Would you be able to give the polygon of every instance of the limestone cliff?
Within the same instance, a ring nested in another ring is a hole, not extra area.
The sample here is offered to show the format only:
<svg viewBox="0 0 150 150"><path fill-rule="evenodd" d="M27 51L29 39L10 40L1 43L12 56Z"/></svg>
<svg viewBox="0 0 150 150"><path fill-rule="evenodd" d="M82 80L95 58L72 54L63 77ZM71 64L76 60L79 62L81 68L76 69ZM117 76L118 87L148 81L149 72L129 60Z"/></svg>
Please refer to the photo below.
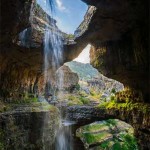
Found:
<svg viewBox="0 0 150 150"><path fill-rule="evenodd" d="M81 36L76 39L77 45L73 50L76 49L76 51L81 51L82 48L89 43L93 45L90 52L91 64L105 75L110 78L112 78L119 81L129 88L142 92L144 97L144 102L149 102L149 62L148 55L149 57L148 42L148 1L137 0L136 2L132 0L132 1L125 0L121 1L117 0L113 1L107 0L109 1L95 0L82 0L89 5L95 6L96 8L95 13L94 13L88 26L88 30L85 31ZM87 21L85 18L84 22L86 23Z"/></svg>

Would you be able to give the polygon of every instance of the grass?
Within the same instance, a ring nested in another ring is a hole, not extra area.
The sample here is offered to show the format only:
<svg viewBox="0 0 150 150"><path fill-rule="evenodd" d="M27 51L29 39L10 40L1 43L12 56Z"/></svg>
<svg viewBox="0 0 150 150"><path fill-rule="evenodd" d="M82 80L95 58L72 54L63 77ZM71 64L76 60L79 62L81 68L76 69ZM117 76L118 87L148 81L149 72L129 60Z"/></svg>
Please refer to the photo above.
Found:
<svg viewBox="0 0 150 150"><path fill-rule="evenodd" d="M68 103L69 106L78 105L86 105L90 104L90 100L86 97L79 95L75 95L71 94L73 95L69 95L65 98L68 99L69 102Z"/></svg>
<svg viewBox="0 0 150 150"><path fill-rule="evenodd" d="M69 102L68 103L69 106L78 105L83 105L83 104L78 97L73 95L69 95L68 98Z"/></svg>
<svg viewBox="0 0 150 150"><path fill-rule="evenodd" d="M88 98L84 97L80 97L79 100L85 105L86 105L90 104L90 100Z"/></svg>
<svg viewBox="0 0 150 150"><path fill-rule="evenodd" d="M93 89L91 89L90 92L90 98L94 99L95 100L100 100L101 94L102 93L97 92Z"/></svg>

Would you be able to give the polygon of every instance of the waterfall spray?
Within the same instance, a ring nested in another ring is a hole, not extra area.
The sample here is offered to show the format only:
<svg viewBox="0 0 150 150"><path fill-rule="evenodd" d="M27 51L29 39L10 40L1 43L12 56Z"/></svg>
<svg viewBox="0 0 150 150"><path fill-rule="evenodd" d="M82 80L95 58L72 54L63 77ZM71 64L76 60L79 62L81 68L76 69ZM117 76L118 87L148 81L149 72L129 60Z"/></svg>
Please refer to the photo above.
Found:
<svg viewBox="0 0 150 150"><path fill-rule="evenodd" d="M60 67L63 62L63 37L61 31L57 28L56 23L52 16L53 16L53 8L54 2L51 0L46 0L46 4L47 10L48 8L51 13L49 17L47 14L46 19L48 23L45 28L44 45L44 72L45 82L47 90L45 91L49 92L53 92L52 94L54 94L54 87L55 76L56 70ZM50 93L45 93L48 94ZM53 88L53 91L52 90Z"/></svg>
<svg viewBox="0 0 150 150"><path fill-rule="evenodd" d="M46 94L50 94L51 93L54 97L55 95L55 86L57 86L58 90L62 90L63 86L63 82L64 76L63 72L60 71L59 74L59 81L55 81L56 78L55 77L57 69L63 64L63 37L62 32L58 29L56 25L56 21L53 19L53 15L54 1L50 0L46 0L45 3L46 8L49 10L50 13L51 14L46 16L46 19L48 23L45 27L44 46L44 74L46 89ZM73 150L72 137L72 131L70 124L67 124L63 123L64 118L61 115L60 118L60 127L56 134L55 147L56 150ZM61 110L60 108L60 114L62 114Z"/></svg>

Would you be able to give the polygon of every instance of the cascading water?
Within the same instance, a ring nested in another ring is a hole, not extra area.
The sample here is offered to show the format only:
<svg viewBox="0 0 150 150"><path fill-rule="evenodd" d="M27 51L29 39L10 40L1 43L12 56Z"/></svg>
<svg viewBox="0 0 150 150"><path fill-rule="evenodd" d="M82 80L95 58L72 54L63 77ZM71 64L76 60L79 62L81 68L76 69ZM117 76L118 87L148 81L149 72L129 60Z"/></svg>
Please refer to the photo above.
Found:
<svg viewBox="0 0 150 150"><path fill-rule="evenodd" d="M48 90L50 90L50 87L54 87L54 83L53 82L55 79L55 73L58 68L59 68L63 61L63 44L62 39L63 39L62 35L60 31L56 26L55 20L52 18L48 16L47 17L47 21L49 24L46 25L45 29L44 46L44 72L45 82L47 85ZM51 8L52 2L51 2L48 0L46 2L47 5L51 5L47 8ZM50 11L52 12L52 10ZM52 17L52 13L51 14ZM50 24L50 27L49 25Z"/></svg>
<svg viewBox="0 0 150 150"><path fill-rule="evenodd" d="M56 23L52 16L52 9L53 9L52 5L56 4L51 0L46 0L46 7L48 8L51 13L50 16L52 17L47 16L47 22L50 24L47 24L45 28L44 45L44 73L46 88L46 94L52 93L53 97L55 97L55 84L57 85L58 89L62 89L63 85L63 80L64 76L63 72L60 72L59 75L59 81L55 81L55 74L57 69L62 65L63 61L63 37L61 31L57 28ZM62 116L60 116L60 126L57 132L56 137L54 149L59 150L73 150L72 135L72 133L71 124L65 121L64 123L63 120L64 120ZM62 114L62 110L60 109L61 114Z"/></svg>

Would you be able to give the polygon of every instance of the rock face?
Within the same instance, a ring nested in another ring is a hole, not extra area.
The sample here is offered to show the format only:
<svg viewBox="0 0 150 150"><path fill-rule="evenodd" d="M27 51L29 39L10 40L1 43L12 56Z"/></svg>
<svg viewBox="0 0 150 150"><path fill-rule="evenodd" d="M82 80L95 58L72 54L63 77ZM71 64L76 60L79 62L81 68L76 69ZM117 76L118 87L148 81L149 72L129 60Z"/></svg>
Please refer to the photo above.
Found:
<svg viewBox="0 0 150 150"><path fill-rule="evenodd" d="M73 88L77 85L79 81L79 77L78 77L77 73L72 72L68 66L65 65L61 67L57 70L56 75L56 79L57 83L56 83L58 88L61 89L68 89L68 90Z"/></svg>
<svg viewBox="0 0 150 150"><path fill-rule="evenodd" d="M21 44L19 40L20 33L24 34L23 38L27 37L31 38L31 34L27 32L30 31L31 33L31 20L33 19L31 13L32 8L36 11L37 7L34 1L28 1L22 0L24 1L16 1L14 4L14 1L9 1L1 2L2 12L1 16L2 16L1 24L3 29L1 33L1 36L3 40L1 43L0 67L1 82L0 83L0 94L2 98L11 97L17 98L19 94L22 94L26 92L34 93L35 86L37 90L37 83L42 81L38 79L40 78L41 80L41 70L43 62L42 54L42 50L36 46L39 45L39 44L33 42L32 47L33 48L29 48L31 45L31 41L26 41L26 39L21 39L25 41L24 45ZM9 11L6 10L8 9Z"/></svg>
<svg viewBox="0 0 150 150"><path fill-rule="evenodd" d="M79 37L76 40L78 44L76 50L79 50L79 47L83 48L83 44L87 45L89 42L93 45L90 52L91 64L105 75L110 78L116 79L122 83L126 86L140 91L143 93L145 103L149 101L149 77L149 73L148 46L148 0L145 1L139 0L135 2L126 0L121 1L117 0L116 1L88 0L82 0L90 5L96 6L96 11L92 17L87 30Z"/></svg>
<svg viewBox="0 0 150 150"><path fill-rule="evenodd" d="M97 92L97 93L101 93L107 96L109 96L112 92L114 89L114 93L120 91L124 89L124 88L123 84L119 82L112 79L110 79L104 76L100 73L99 73L97 69L93 68L90 64L86 64L74 61L70 62L64 64L68 66L74 72L78 74L79 78L79 82L81 89L87 89L88 91L93 90Z"/></svg>
<svg viewBox="0 0 150 150"><path fill-rule="evenodd" d="M29 25L29 20L30 12L32 1L32 0L27 1L25 0L18 0L14 2L15 1L5 0L1 0L0 6L1 8L1 21L0 19L1 28L0 33L1 37L3 37L0 42L1 44L8 43L10 44L12 41L18 34L20 32L25 28L27 28Z"/></svg>
<svg viewBox="0 0 150 150"><path fill-rule="evenodd" d="M48 26L48 29L52 30L52 28L59 30L56 25L56 21L46 14L34 0L32 1L23 0L21 1L16 1L16 3L13 1L1 1L1 17L2 17L0 25L3 30L1 30L1 41L0 45L1 49L0 58L0 76L1 80L0 85L0 97L3 99L11 99L9 98L18 99L20 95L24 95L25 93L29 93L36 94L44 92L44 79L42 67L44 62L43 57L43 49L42 45L45 31L45 26ZM48 17L49 18L49 22L45 19ZM54 22L53 24L50 22Z"/></svg>
<svg viewBox="0 0 150 150"><path fill-rule="evenodd" d="M137 108L133 110L119 109L109 109L97 108L86 106L71 106L73 107L69 107L68 110L67 117L77 122L80 126L83 125L88 124L95 121L99 121L109 119L119 119L128 123L134 128L134 132L137 139L140 147L142 150L149 149L150 147L150 136L149 132L150 124L150 120L149 113L146 114L142 111L138 110L138 108Z"/></svg>
<svg viewBox="0 0 150 150"><path fill-rule="evenodd" d="M134 131L132 127L128 124L124 122L117 119L108 119L110 120L105 120L96 122L83 126L78 129L77 128L76 134L82 141L83 142L86 149L95 150L114 149L118 149L116 148L123 149L138 149L137 143L134 137Z"/></svg>
<svg viewBox="0 0 150 150"><path fill-rule="evenodd" d="M19 150L22 149L37 149L42 150L44 146L47 149L51 149L53 143L55 139L56 132L59 126L59 113L57 109L52 106L49 110L45 110L44 107L36 107L20 106L20 108L18 108L11 112L1 113L0 116L0 149L6 149L4 148L11 149Z"/></svg>
<svg viewBox="0 0 150 150"><path fill-rule="evenodd" d="M83 0L85 2L89 5L96 6L94 7L89 7L87 14L85 15L85 19L77 30L80 31L76 40L76 44L68 45L64 45L64 62L69 61L78 56L79 54L86 45L90 43L93 45L90 53L91 60L91 64L102 72L106 76L117 80L129 87L140 91L143 93L145 102L149 101L149 83L148 70L149 70L148 51L148 1L137 0L137 2L125 0L121 1L117 0L115 1ZM43 58L43 51L40 47L43 33L43 28L46 24L44 14L40 8L35 7L35 1L20 0L15 1L1 0L1 28L3 29L0 33L2 38L0 43L1 45L0 71L2 80L1 85L1 91L7 90L8 93L11 86L13 92L17 91L18 87L25 85L25 80L30 80L28 88L34 84L30 81L34 78L38 78L37 76L42 72ZM29 31L31 31L31 26L33 30L32 41L29 45L33 48L21 48L15 44L19 44L19 33L26 34L30 37ZM26 72L26 68L28 71L28 75L26 76L21 72ZM34 15L29 16L32 9ZM33 20L33 24L29 21ZM24 77L24 81L20 80ZM82 30L86 28L86 30Z"/></svg>
<svg viewBox="0 0 150 150"><path fill-rule="evenodd" d="M103 93L103 94L108 96L109 95L114 92L113 91L113 89L115 93L116 92L123 90L124 88L123 84L119 82L112 79L110 79L106 77L101 74L100 73L99 77L96 78L92 80L88 80L87 82L89 87L95 89L97 91L99 91Z"/></svg>
<svg viewBox="0 0 150 150"><path fill-rule="evenodd" d="M96 11L96 7L94 6L89 6L87 11L84 17L84 19L77 29L76 29L75 33L74 33L76 38L81 36L87 29L88 31L88 27L93 16Z"/></svg>

